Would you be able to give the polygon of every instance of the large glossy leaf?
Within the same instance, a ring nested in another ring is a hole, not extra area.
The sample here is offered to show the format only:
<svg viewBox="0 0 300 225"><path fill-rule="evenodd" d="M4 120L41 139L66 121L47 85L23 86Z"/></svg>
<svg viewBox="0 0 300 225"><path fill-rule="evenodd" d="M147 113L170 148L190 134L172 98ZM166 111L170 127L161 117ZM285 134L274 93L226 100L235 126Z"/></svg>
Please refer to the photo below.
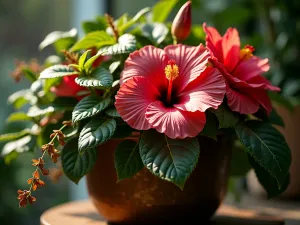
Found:
<svg viewBox="0 0 300 225"><path fill-rule="evenodd" d="M241 142L246 148L247 153L261 166L269 173L269 175L275 178L278 184L279 189L280 189L285 180L286 176L288 173L291 162L291 155L290 150L282 134L271 125L272 124L262 122L255 120L250 120L246 122L241 122L236 125L235 129L238 136Z"/></svg>
<svg viewBox="0 0 300 225"><path fill-rule="evenodd" d="M151 40L152 43L158 44L162 43L165 39L168 33L169 32L167 26L162 23L153 23L151 24L145 24L141 27L142 33L142 34L150 40Z"/></svg>
<svg viewBox="0 0 300 225"><path fill-rule="evenodd" d="M134 36L130 34L125 34L118 38L118 43L111 46L105 47L100 49L98 53L102 53L104 55L114 55L130 53L136 50L136 40Z"/></svg>
<svg viewBox="0 0 300 225"><path fill-rule="evenodd" d="M140 156L139 151L138 143L137 143L133 140L123 140L118 146L115 152L115 156L114 158L116 171L117 173L118 181L120 181L124 179L129 178L133 176L141 170L144 166Z"/></svg>
<svg viewBox="0 0 300 225"><path fill-rule="evenodd" d="M183 189L185 183L188 178L197 164L200 151L199 143L196 138L178 139L170 139L164 134L159 133L154 130L144 131L141 137L139 146L140 152L141 157L144 164L153 174L165 180L172 182L176 185L181 189Z"/></svg>
<svg viewBox="0 0 300 225"><path fill-rule="evenodd" d="M40 43L39 48L41 50L50 45L53 44L58 41L62 39L66 39L70 41L69 39L74 40L74 42L77 36L77 30L74 28L69 31L65 32L60 31L56 31L52 32L46 36L44 40Z"/></svg>
<svg viewBox="0 0 300 225"><path fill-rule="evenodd" d="M248 154L248 159L254 170L259 182L263 186L267 193L268 194L268 198L272 198L277 196L284 192L288 186L290 181L290 174L288 173L285 178L281 187L279 189L277 180L272 176L270 176L269 172L258 163Z"/></svg>
<svg viewBox="0 0 300 225"><path fill-rule="evenodd" d="M41 73L39 78L42 79L55 78L59 77L68 76L79 74L79 72L74 70L73 68L66 65L56 65L49 67L43 71Z"/></svg>
<svg viewBox="0 0 300 225"><path fill-rule="evenodd" d="M114 117L121 117L119 113L117 112L116 108L110 108L106 110L105 109L105 113L109 116Z"/></svg>
<svg viewBox="0 0 300 225"><path fill-rule="evenodd" d="M89 33L76 43L71 49L71 51L75 51L83 49L87 49L93 47L99 48L105 46L115 44L115 41L113 37L108 34L104 31L96 31Z"/></svg>
<svg viewBox="0 0 300 225"><path fill-rule="evenodd" d="M161 0L153 7L152 12L152 20L155 22L165 22L165 21L168 17L175 5L177 4L178 0Z"/></svg>
<svg viewBox="0 0 300 225"><path fill-rule="evenodd" d="M111 102L111 99L109 98L101 100L98 98L94 96L88 96L84 98L75 106L75 107L72 114L72 119L73 123L77 123L76 122L86 118L91 117L99 113L108 107Z"/></svg>
<svg viewBox="0 0 300 225"><path fill-rule="evenodd" d="M116 121L113 119L108 119L94 118L94 119L84 126L80 133L79 137L78 148L79 146L79 151L82 152L90 148L93 148L105 142L110 139L113 135L116 129Z"/></svg>
<svg viewBox="0 0 300 225"><path fill-rule="evenodd" d="M30 89L23 89L25 90L21 90L14 93L8 97L8 102L9 104L13 104L16 109L18 109L22 107L23 106L28 103L32 105L37 103L38 99L37 98L32 92Z"/></svg>
<svg viewBox="0 0 300 225"><path fill-rule="evenodd" d="M101 67L99 67L93 71L90 76L81 76L76 78L75 81L78 85L86 87L102 87L107 88L111 87L113 82L113 78L110 72L107 70Z"/></svg>
<svg viewBox="0 0 300 225"><path fill-rule="evenodd" d="M225 106L221 105L216 110L212 110L212 111L216 116L218 118L219 124L219 128L234 128L237 123L239 120L239 118L228 109Z"/></svg>
<svg viewBox="0 0 300 225"><path fill-rule="evenodd" d="M97 157L97 149L93 148L90 149L82 154L81 155L78 151L78 139L74 138L76 139L71 139L64 147L62 151L61 158L62 166L63 170L67 177L77 184L83 176L89 172L93 167L96 161Z"/></svg>

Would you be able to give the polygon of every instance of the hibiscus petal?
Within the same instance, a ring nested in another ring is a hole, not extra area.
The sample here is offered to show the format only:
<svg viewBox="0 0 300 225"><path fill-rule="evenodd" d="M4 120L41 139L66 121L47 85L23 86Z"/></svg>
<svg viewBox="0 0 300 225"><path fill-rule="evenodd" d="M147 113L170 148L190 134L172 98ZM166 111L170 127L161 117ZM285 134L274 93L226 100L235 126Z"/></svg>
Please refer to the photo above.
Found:
<svg viewBox="0 0 300 225"><path fill-rule="evenodd" d="M120 83L121 85L129 79L136 76L141 76L145 77L151 81L159 90L161 86L165 86L169 83L166 77L165 78L164 69L165 65L167 65L168 59L166 55L162 49L157 48L153 46L146 46L141 49L130 54L125 63L125 67L121 74Z"/></svg>
<svg viewBox="0 0 300 225"><path fill-rule="evenodd" d="M148 122L145 117L146 110L149 104L155 101L159 98L159 93L156 87L147 79L143 77L137 77L135 76L125 82L120 88L115 98L116 100L115 105L117 110L121 116L123 120L129 124L132 127L139 130L146 130L150 128L150 124Z"/></svg>
<svg viewBox="0 0 300 225"><path fill-rule="evenodd" d="M216 58L221 62L223 62L222 43L221 39L222 39L221 35L219 33L215 28L206 26L206 23L203 23L203 29L206 34L206 45L207 47Z"/></svg>
<svg viewBox="0 0 300 225"><path fill-rule="evenodd" d="M246 82L251 86L253 87L257 87L269 90L276 91L280 91L280 88L272 85L271 84L268 80L261 75L261 74L266 72L268 71L270 67L268 61L268 59L263 59L254 56L250 58L250 59L242 61L238 66L234 72L234 76L238 77L237 78Z"/></svg>
<svg viewBox="0 0 300 225"><path fill-rule="evenodd" d="M170 59L174 59L179 68L179 77L173 81L174 88L176 88L179 92L185 88L190 82L194 80L206 69L206 65L210 56L209 52L204 46L200 45L196 47L194 46L188 46L179 44L177 45L170 45L164 48L165 53L167 54Z"/></svg>
<svg viewBox="0 0 300 225"><path fill-rule="evenodd" d="M268 115L270 114L273 108L272 105L271 101L268 95L266 90L248 89L247 92L247 94L257 101L266 111Z"/></svg>
<svg viewBox="0 0 300 225"><path fill-rule="evenodd" d="M252 114L258 111L259 107L259 103L258 102L253 100L249 95L250 94L245 94L234 90L232 89L227 85L226 90L227 101L228 105L232 111L234 111L238 112L242 114Z"/></svg>
<svg viewBox="0 0 300 225"><path fill-rule="evenodd" d="M197 79L192 82L184 89L182 93L179 94L179 104L175 104L174 107L185 111L189 111L193 112L198 111L204 112L208 108L212 108L217 109L218 107L223 101L224 96L226 88L225 82L221 73L216 68L208 67Z"/></svg>
<svg viewBox="0 0 300 225"><path fill-rule="evenodd" d="M228 71L232 71L236 66L240 59L240 40L238 31L234 28L228 28L225 34L222 39L222 46L223 58L223 62L225 66Z"/></svg>
<svg viewBox="0 0 300 225"><path fill-rule="evenodd" d="M200 133L203 129L206 122L206 118L205 113L199 111L193 112L189 112L180 110L176 108L169 108L165 106L162 102L156 101L148 106L146 114L146 118L153 128L155 128L158 132L166 134L168 137L173 139L178 138L182 139L188 137L194 137Z"/></svg>

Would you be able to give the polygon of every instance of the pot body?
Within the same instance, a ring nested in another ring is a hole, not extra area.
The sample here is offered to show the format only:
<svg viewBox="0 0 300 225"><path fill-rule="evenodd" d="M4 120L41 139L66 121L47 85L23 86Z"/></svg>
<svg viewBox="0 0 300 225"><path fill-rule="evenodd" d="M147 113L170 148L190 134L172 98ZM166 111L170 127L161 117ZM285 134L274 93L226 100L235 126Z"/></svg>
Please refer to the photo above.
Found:
<svg viewBox="0 0 300 225"><path fill-rule="evenodd" d="M292 161L290 169L290 183L288 187L281 195L281 197L292 198L300 198L300 178L299 174L300 168L300 146L299 142L300 124L300 106L296 106L293 112L292 112L282 107L276 107L277 112L282 118L286 127L277 127L279 131L283 134L285 138L287 143L291 149ZM265 191L258 181L255 175L254 171L250 171L247 177L247 184L249 192L254 195L264 197L268 197Z"/></svg>
<svg viewBox="0 0 300 225"><path fill-rule="evenodd" d="M161 223L163 222L170 223L198 219L209 219L214 213L221 203L226 193L229 167L231 156L232 140L223 136L218 138L218 142L208 138L200 137L199 140L201 150L198 164L187 181L183 191L171 183L163 180L155 176L144 167L136 176L117 183L117 177L114 165L114 152L117 146L123 140L111 140L99 147L98 152L98 158L96 164L92 170L87 176L87 185L89 194L92 201L101 215L111 222L137 224L149 224L157 222Z"/></svg>

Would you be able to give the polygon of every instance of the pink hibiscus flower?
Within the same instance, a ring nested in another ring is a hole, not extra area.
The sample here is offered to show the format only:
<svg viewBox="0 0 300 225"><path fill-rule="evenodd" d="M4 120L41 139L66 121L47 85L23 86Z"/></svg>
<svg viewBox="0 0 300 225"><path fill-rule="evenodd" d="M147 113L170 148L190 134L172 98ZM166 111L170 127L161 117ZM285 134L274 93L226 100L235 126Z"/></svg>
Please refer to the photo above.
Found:
<svg viewBox="0 0 300 225"><path fill-rule="evenodd" d="M122 118L132 127L138 130L146 130L153 128L173 139L178 138L194 137L199 134L204 127L206 121L205 110L209 108L217 108L222 103L225 92L225 82L220 72L216 69L211 67L207 67L208 60L210 57L209 51L201 45L197 47L193 47L182 45L171 45L164 48L163 50L152 46L147 46L131 54L125 63L125 67L121 75L121 86L116 97L115 106Z"/></svg>
<svg viewBox="0 0 300 225"><path fill-rule="evenodd" d="M211 52L213 56L212 63L221 71L225 78L226 82L226 92L227 102L232 111L236 111L242 114L251 114L257 112L261 104L261 106L266 110L268 114L272 111L272 107L270 99L267 94L267 90L276 91L280 91L280 88L271 85L269 81L260 74L268 71L270 67L267 59L262 59L253 55L254 47L247 45L242 49L240 49L240 40L238 31L230 27L222 38L219 33L214 27L207 27L204 22L203 27L206 34L206 43L207 47Z"/></svg>

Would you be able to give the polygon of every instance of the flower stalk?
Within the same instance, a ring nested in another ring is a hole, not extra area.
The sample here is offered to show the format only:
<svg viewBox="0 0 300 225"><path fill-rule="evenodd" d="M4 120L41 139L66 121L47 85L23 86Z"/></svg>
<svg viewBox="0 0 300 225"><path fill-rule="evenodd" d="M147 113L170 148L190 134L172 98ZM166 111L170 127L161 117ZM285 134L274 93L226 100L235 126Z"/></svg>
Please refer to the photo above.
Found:
<svg viewBox="0 0 300 225"><path fill-rule="evenodd" d="M49 143L43 145L41 149L43 153L39 159L32 159L32 165L36 167L36 168L33 173L31 178L28 179L27 182L30 186L29 190L18 190L18 193L19 207L26 207L27 203L33 204L36 200L36 198L31 195L32 191L36 191L39 188L45 185L45 182L40 179L39 169L41 171L42 175L46 176L49 175L49 170L44 168L45 163L44 158L46 152L48 153L54 163L56 163L59 156L59 152L54 146L55 140L56 138L60 145L64 145L65 144L64 140L65 136L62 131L65 127L70 126L73 124L69 121L64 121L62 127L58 130L53 130L53 132L50 136L51 139Z"/></svg>

